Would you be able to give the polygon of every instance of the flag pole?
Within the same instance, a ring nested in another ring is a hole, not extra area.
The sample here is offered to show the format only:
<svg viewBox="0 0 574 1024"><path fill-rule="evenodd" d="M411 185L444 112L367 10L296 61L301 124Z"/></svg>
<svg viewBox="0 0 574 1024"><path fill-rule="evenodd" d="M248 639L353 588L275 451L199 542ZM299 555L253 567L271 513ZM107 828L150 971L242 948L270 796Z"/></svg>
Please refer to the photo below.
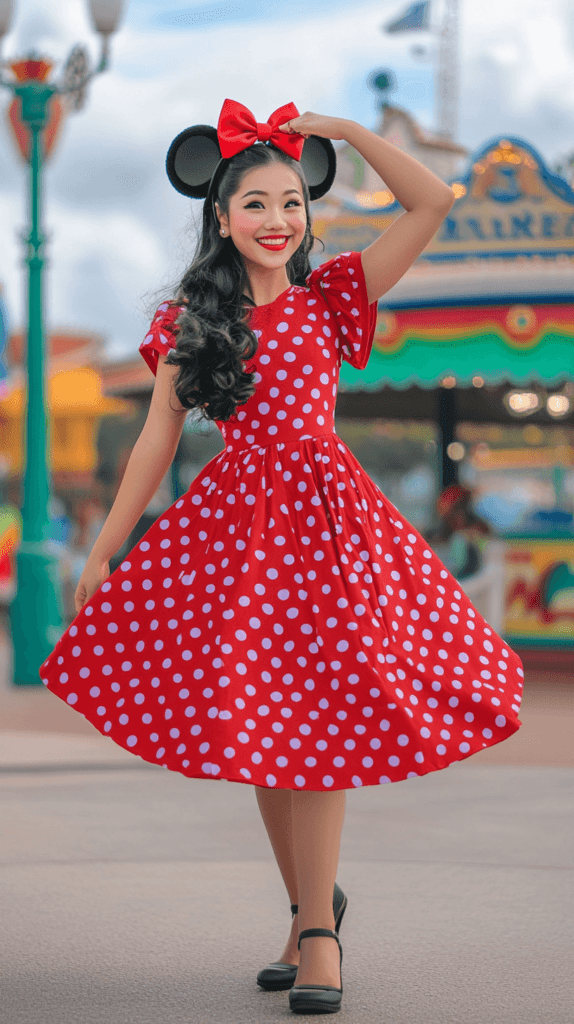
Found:
<svg viewBox="0 0 574 1024"><path fill-rule="evenodd" d="M444 10L443 19L438 32L438 57L435 81L435 113L437 134L452 141L456 140L458 129L459 84L460 69L458 47L459 25L459 0L444 0Z"/></svg>
<svg viewBox="0 0 574 1024"><path fill-rule="evenodd" d="M438 42L438 52L435 69L435 121L437 134L452 141L456 141L458 126L459 81L459 59L458 46L459 24L459 0L442 0L443 16L436 27L430 25L431 0L418 0L407 7L398 18L380 27L387 33L396 33L410 31L429 31L436 35Z"/></svg>

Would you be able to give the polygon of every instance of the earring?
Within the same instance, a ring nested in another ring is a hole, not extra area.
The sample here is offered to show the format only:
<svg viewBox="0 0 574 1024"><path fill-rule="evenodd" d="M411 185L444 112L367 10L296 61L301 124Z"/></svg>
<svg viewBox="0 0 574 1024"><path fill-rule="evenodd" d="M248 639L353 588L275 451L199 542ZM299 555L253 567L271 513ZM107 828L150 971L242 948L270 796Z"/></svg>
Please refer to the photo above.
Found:
<svg viewBox="0 0 574 1024"><path fill-rule="evenodd" d="M220 232L222 236L225 236L225 230L223 229L222 228Z"/></svg>

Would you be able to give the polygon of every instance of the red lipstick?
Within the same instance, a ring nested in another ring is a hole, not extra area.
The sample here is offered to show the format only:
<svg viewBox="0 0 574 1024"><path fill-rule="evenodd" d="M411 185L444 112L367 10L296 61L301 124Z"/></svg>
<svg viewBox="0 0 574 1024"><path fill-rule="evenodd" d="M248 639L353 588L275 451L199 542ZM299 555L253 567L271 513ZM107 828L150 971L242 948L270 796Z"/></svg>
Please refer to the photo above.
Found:
<svg viewBox="0 0 574 1024"><path fill-rule="evenodd" d="M262 236L262 238L257 238L256 241L263 247L271 251L281 251L286 247L290 236L280 235L273 236L272 234L268 236Z"/></svg>

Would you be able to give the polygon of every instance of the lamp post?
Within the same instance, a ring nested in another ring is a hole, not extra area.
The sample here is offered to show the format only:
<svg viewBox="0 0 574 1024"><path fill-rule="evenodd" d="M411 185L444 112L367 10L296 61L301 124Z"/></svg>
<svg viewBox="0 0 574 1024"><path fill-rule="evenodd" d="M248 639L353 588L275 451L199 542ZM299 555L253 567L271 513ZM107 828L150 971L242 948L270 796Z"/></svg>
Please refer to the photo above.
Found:
<svg viewBox="0 0 574 1024"><path fill-rule="evenodd" d="M93 77L107 69L109 38L118 26L124 0L89 0L93 24L101 39L100 61L95 68L90 69L86 51L80 46L74 46L65 65L61 82L57 83L48 78L52 65L33 52L20 61L0 63L0 85L9 90L20 102L20 119L28 134L27 161L29 165L29 230L24 239L26 247L25 262L28 268L27 311L27 404L25 430L24 500L22 510L22 541L16 557L17 589L10 611L14 656L13 682L17 685L41 685L38 671L63 631L63 605L56 560L47 543L49 526L48 506L50 494L48 455L49 422L45 399L45 343L43 323L43 277L45 237L42 230L42 163L45 151L44 138L53 96L67 96L71 109L78 110L83 106L86 86ZM10 28L13 10L13 0L0 0L0 39Z"/></svg>

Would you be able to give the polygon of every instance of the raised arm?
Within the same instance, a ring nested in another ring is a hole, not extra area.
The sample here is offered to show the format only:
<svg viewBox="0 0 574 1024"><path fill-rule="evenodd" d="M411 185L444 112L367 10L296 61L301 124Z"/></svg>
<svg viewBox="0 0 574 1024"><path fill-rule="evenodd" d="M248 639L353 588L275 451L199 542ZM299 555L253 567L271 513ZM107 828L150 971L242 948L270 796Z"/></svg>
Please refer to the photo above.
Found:
<svg viewBox="0 0 574 1024"><path fill-rule="evenodd" d="M455 201L455 196L451 188L418 161L360 125L350 121L345 123L344 137L363 157L380 176L406 212L398 217L375 242L362 251L361 256L370 301L375 301L392 287L404 274L431 240Z"/></svg>
<svg viewBox="0 0 574 1024"><path fill-rule="evenodd" d="M451 188L418 161L356 122L307 112L287 123L282 129L297 131L306 136L313 134L336 140L345 140L356 149L384 181L406 212L398 217L377 240L361 252L361 256L370 303L375 301L395 284L409 268L430 241L454 203L455 197Z"/></svg>

